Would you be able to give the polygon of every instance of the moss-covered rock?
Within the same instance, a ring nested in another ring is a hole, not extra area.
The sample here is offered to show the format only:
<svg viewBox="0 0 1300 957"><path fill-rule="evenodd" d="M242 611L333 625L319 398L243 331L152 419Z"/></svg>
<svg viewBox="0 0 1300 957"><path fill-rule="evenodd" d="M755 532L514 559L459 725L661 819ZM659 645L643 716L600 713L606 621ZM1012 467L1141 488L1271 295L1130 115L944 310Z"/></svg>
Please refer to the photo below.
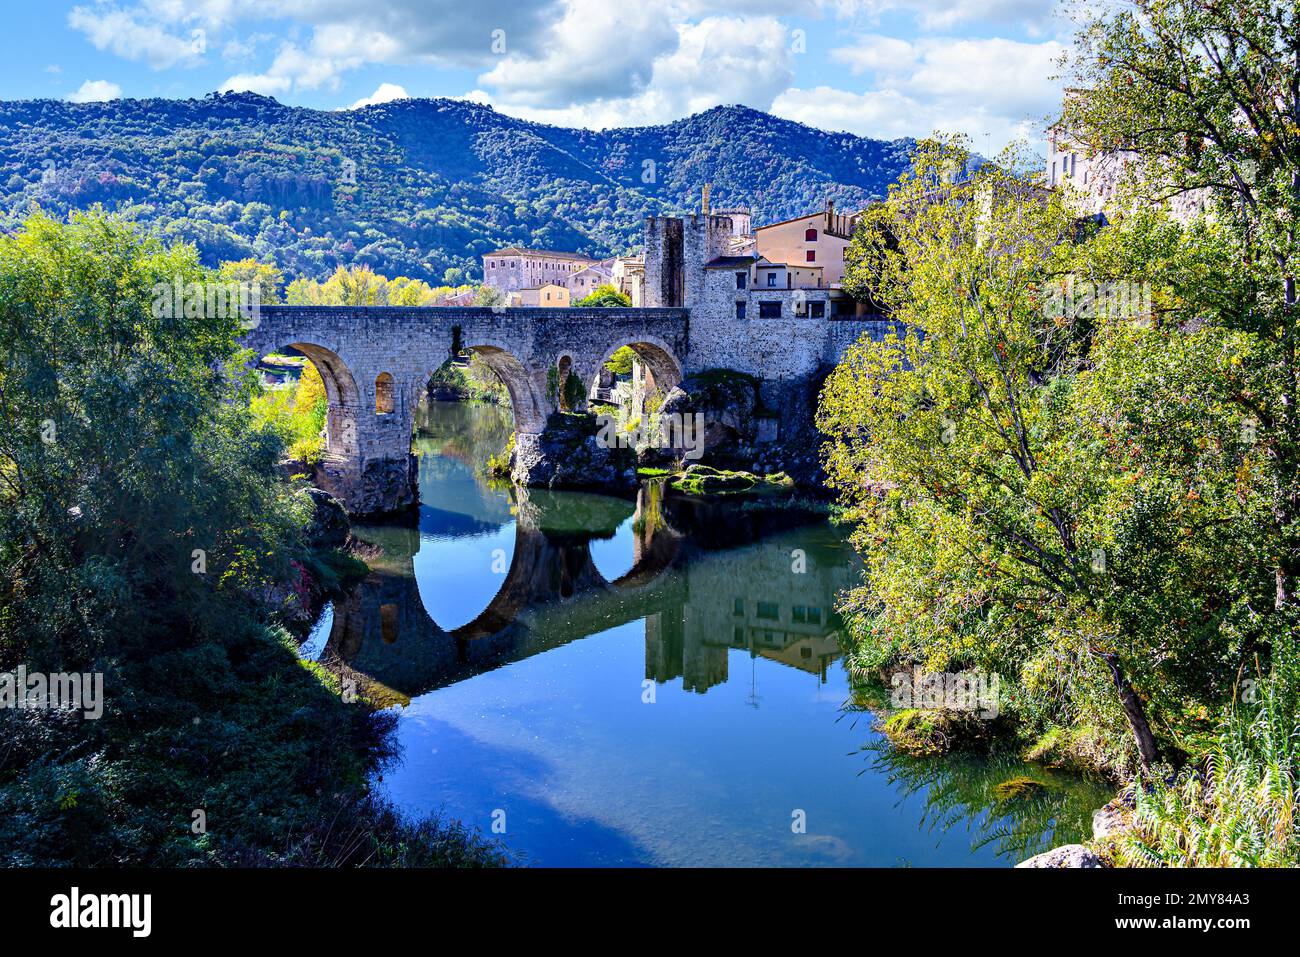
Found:
<svg viewBox="0 0 1300 957"><path fill-rule="evenodd" d="M881 730L895 747L904 752L916 756L930 756L986 744L989 738L988 722L982 721L969 712L940 709L901 709L888 716L880 726Z"/></svg>
<svg viewBox="0 0 1300 957"><path fill-rule="evenodd" d="M1000 801L1006 801L1027 800L1056 789L1056 785L1046 781L1025 775L1019 775L995 784L993 790L994 796Z"/></svg>
<svg viewBox="0 0 1300 957"><path fill-rule="evenodd" d="M682 471L673 474L670 483L672 489L685 494L700 496L721 495L760 494L793 489L794 482L782 472L764 476L741 470L731 470L719 469L700 464L692 464Z"/></svg>

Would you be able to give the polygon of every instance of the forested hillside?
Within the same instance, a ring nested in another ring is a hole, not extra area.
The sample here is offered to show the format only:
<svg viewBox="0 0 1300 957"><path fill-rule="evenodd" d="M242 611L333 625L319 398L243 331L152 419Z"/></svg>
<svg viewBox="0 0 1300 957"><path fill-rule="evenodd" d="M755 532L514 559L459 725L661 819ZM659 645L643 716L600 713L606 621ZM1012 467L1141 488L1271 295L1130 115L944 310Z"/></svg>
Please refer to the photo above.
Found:
<svg viewBox="0 0 1300 957"><path fill-rule="evenodd" d="M461 100L406 100L350 111L327 112L285 106L270 98L242 92L188 100L124 100L86 104L45 101L0 102L0 227L11 231L35 204L56 215L97 203L133 216L167 238L193 241L207 265L253 256L275 262L290 276L323 277L339 265L369 265L377 271L439 283L478 278L481 252L514 243L610 256L638 245L643 215L697 208L702 184L712 181L714 205L748 203L758 224L818 208L831 196L845 209L882 195L906 163L910 140L886 142L818 130L743 107L720 107L664 126L597 131L564 129L525 122Z"/></svg>

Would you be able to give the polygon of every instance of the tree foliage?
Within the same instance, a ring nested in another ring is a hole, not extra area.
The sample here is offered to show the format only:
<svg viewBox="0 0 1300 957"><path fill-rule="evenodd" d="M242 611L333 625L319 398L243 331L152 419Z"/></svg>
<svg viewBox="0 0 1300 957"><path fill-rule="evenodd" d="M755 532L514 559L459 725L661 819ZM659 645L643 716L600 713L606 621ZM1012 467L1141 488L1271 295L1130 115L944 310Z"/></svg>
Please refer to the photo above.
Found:
<svg viewBox="0 0 1300 957"><path fill-rule="evenodd" d="M193 247L164 247L127 224L94 212L75 216L67 226L35 215L16 236L0 237L0 339L0 493L6 502L0 522L0 561L5 567L0 635L5 661L21 655L54 663L71 654L82 661L107 646L110 635L124 640L153 632L156 620L186 609L171 625L174 637L212 626L224 602L267 576L294 523L273 469L281 445L274 435L255 430L247 412L252 385L236 362L237 316L189 315L178 309L155 316L154 285L208 280ZM207 575L189 572L196 548L206 553Z"/></svg>
<svg viewBox="0 0 1300 957"><path fill-rule="evenodd" d="M1014 156L954 184L948 174L967 159L959 143L926 143L886 203L873 211L851 246L848 283L867 289L902 324L898 333L853 347L826 383L819 413L830 480L853 510L868 568L867 585L856 595L864 661L912 660L933 668L976 667L1016 676L1022 713L1045 725L1097 724L1121 760L1152 764L1162 743L1176 753L1187 730L1181 719L1206 701L1223 701L1258 632L1254 613L1267 577L1267 544L1256 527L1267 497L1258 473L1261 450L1239 440L1244 415L1204 384L1221 369L1240 363L1247 344L1196 332L1190 289L1225 266L1220 234L1206 227L1186 231L1158 215L1084 236L1060 194L1045 192L1006 170L1020 165ZM1061 283L1113 280L1117 274L1152 287L1152 310L1061 309Z"/></svg>
<svg viewBox="0 0 1300 957"><path fill-rule="evenodd" d="M367 266L355 267L340 266L323 283L309 278L299 278L290 283L286 292L287 303L291 305L394 306L435 306L444 304L449 297L470 290L469 286L451 287L433 287L421 280L401 276L391 279L375 272Z"/></svg>
<svg viewBox="0 0 1300 957"><path fill-rule="evenodd" d="M1225 267L1218 278L1205 277L1196 290L1198 314L1226 339L1240 345L1239 360L1204 385L1251 419L1263 454L1257 464L1274 488L1272 531L1276 606L1291 616L1300 600L1300 408L1300 316L1295 277L1300 248L1296 225L1300 214L1300 6L1263 0L1140 0L1121 6L1102 7L1083 25L1071 64L1077 82L1088 92L1068 99L1062 124L1086 149L1124 149L1135 162L1130 188L1139 198L1191 193L1206 197L1205 207L1217 222Z"/></svg>
<svg viewBox="0 0 1300 957"><path fill-rule="evenodd" d="M589 307L631 307L631 298L611 284L603 284L598 286L587 296L574 304L578 306Z"/></svg>

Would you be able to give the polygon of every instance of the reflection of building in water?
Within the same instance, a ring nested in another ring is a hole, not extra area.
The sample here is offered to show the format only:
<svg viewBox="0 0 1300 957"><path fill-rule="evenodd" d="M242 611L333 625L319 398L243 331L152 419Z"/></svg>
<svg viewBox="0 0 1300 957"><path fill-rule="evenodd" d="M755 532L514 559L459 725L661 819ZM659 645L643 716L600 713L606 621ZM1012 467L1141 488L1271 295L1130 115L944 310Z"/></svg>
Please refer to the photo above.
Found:
<svg viewBox="0 0 1300 957"><path fill-rule="evenodd" d="M692 563L685 569L687 599L681 607L668 609L646 617L646 677L662 683L681 676L684 688L702 693L728 679L728 651L739 649L815 674L824 682L828 665L840 655L837 633L842 623L834 611L836 593L851 586L852 573L840 555L807 549L801 564L792 550L792 538L779 542L768 542L735 550L710 554L706 560Z"/></svg>

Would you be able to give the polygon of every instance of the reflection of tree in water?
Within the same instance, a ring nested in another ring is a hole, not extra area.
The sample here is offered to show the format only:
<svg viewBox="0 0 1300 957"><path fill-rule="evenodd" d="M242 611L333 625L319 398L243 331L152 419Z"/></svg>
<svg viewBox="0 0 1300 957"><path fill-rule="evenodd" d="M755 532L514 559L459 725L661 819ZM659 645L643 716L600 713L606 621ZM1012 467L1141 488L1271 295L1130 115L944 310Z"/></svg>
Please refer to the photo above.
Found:
<svg viewBox="0 0 1300 957"><path fill-rule="evenodd" d="M415 450L424 456L448 458L466 465L485 486L496 480L490 479L485 470L489 458L502 452L514 430L513 417L508 406L442 401L422 402L415 414Z"/></svg>
<svg viewBox="0 0 1300 957"><path fill-rule="evenodd" d="M999 858L1015 863L1060 844L1079 842L1091 836L1091 814L1113 795L1101 782L1060 773L1028 763L1012 752L965 754L958 752L936 757L915 757L896 750L882 737L860 748L868 764L859 773L883 773L899 790L899 804L913 796L920 796L926 805L919 826L931 832L945 832L962 825L971 833L973 851L991 846ZM998 786L1021 778L1032 783L1008 797Z"/></svg>

